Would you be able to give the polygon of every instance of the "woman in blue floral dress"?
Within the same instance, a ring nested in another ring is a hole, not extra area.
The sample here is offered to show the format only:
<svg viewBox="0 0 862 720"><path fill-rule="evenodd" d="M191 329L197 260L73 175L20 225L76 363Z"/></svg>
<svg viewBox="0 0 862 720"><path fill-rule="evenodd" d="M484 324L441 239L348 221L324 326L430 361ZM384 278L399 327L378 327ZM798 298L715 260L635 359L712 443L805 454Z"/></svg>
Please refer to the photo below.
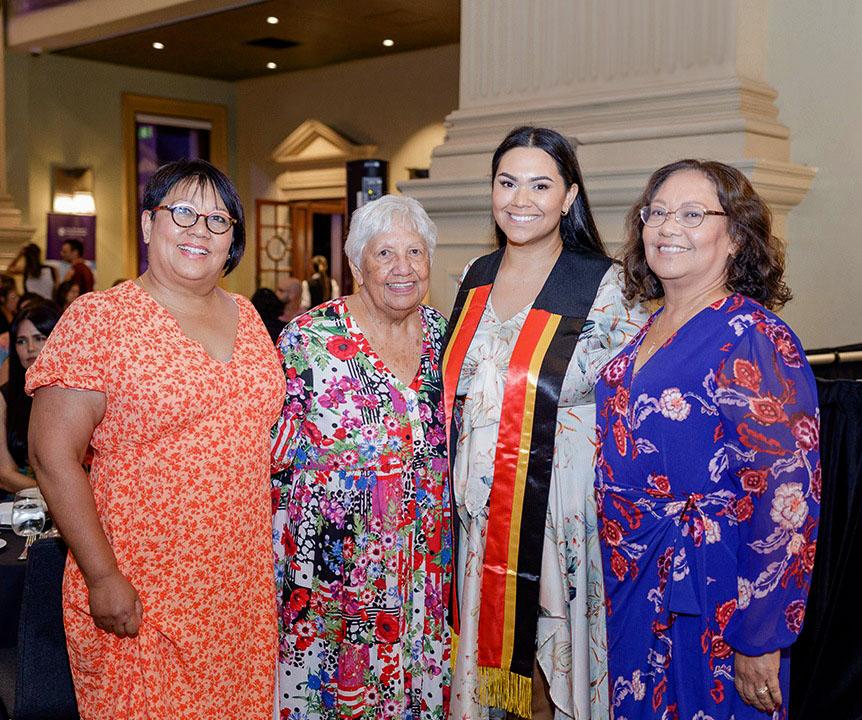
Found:
<svg viewBox="0 0 862 720"><path fill-rule="evenodd" d="M359 289L355 294L327 302L292 321L278 339L288 386L284 410L272 434L274 529L280 631L278 701L282 718L293 720L341 718L430 720L446 718L450 666L444 601L448 598L451 561L447 474L440 366L445 320L436 310L419 304L427 289L436 229L419 204L410 198L386 196L355 212L345 249Z"/></svg>
<svg viewBox="0 0 862 720"><path fill-rule="evenodd" d="M740 172L719 163L683 160L656 171L629 219L625 263L628 295L648 300L664 297L665 303L628 347L604 368L596 391L600 447L596 481L607 603L611 703L615 719L705 720L788 717L789 647L800 632L814 559L820 494L819 419L814 381L796 336L768 307L780 307L790 296L782 280L783 258L780 243L771 235L769 211Z"/></svg>

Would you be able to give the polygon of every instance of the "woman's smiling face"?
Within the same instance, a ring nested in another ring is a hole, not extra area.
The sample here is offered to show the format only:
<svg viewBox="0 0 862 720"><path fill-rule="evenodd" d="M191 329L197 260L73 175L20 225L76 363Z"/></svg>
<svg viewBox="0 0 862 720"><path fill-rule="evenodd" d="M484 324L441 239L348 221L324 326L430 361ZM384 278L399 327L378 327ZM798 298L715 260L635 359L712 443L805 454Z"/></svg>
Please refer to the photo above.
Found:
<svg viewBox="0 0 862 720"><path fill-rule="evenodd" d="M535 147L517 147L505 153L501 158L493 181L492 204L494 219L510 243L521 245L545 241L560 241L560 226L561 216L568 211L578 192L577 186L567 187L553 158L543 150Z"/></svg>

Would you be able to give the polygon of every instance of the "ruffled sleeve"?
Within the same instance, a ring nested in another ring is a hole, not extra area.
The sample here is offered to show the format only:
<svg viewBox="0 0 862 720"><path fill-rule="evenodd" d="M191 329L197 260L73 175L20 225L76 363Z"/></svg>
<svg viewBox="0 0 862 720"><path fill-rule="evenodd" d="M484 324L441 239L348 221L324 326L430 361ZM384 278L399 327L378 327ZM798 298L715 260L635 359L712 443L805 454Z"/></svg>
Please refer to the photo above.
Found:
<svg viewBox="0 0 862 720"><path fill-rule="evenodd" d="M313 396L314 370L308 350L310 339L306 327L310 316L306 313L288 324L279 337L277 345L286 379L286 393L283 408L271 432L271 472L275 475L286 470L293 463L301 428L310 408ZM273 477L274 486L277 478Z"/></svg>
<svg viewBox="0 0 862 720"><path fill-rule="evenodd" d="M791 645L801 629L815 554L820 498L819 415L815 381L797 340L780 319L761 313L756 323L748 327L715 376L715 395L721 416L725 453L714 458L717 469L724 464L738 483L735 497L726 508L732 521L740 528L737 555L738 594L736 607L723 634L731 648L753 657Z"/></svg>
<svg viewBox="0 0 862 720"><path fill-rule="evenodd" d="M64 313L52 332L34 364L27 370L25 390L31 395L39 388L53 386L106 393L110 377L109 366L113 346L111 329L114 325L113 301L101 293L88 293L76 300Z"/></svg>
<svg viewBox="0 0 862 720"><path fill-rule="evenodd" d="M561 392L560 405L568 407L593 401L593 392L600 370L628 344L648 319L649 313L640 303L630 305L623 296L624 281L622 267L614 263L606 272L598 288L595 299L580 336Z"/></svg>

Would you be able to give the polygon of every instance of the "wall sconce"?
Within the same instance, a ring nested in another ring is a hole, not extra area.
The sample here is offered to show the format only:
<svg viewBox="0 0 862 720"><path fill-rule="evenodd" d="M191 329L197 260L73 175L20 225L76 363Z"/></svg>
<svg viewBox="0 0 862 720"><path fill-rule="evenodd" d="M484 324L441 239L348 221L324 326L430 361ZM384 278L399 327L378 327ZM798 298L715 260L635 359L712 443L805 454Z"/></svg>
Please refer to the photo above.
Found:
<svg viewBox="0 0 862 720"><path fill-rule="evenodd" d="M54 166L52 170L52 209L53 213L70 214L95 214L95 207L93 189L93 172L91 168L67 168Z"/></svg>

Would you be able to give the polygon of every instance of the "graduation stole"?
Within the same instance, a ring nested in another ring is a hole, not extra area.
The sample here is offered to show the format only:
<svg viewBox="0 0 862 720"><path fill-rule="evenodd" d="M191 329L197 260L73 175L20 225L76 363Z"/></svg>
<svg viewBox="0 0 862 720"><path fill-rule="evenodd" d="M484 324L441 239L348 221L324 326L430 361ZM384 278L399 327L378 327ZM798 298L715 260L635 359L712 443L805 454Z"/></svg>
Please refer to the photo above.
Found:
<svg viewBox="0 0 862 720"><path fill-rule="evenodd" d="M525 718L531 717L531 699L539 603L539 584L559 398L563 380L599 285L611 262L607 257L564 249L529 311L512 352L507 373L497 442L480 598L478 637L478 690L481 704L504 709ZM444 401L451 479L460 424L455 412L455 396L463 362L486 306L505 250L501 249L476 260L467 273L456 297L443 361ZM460 631L456 573L453 573L450 619L453 633L453 659L457 654L457 636ZM458 559L456 523L454 548L456 564ZM457 518L453 496L453 518Z"/></svg>

